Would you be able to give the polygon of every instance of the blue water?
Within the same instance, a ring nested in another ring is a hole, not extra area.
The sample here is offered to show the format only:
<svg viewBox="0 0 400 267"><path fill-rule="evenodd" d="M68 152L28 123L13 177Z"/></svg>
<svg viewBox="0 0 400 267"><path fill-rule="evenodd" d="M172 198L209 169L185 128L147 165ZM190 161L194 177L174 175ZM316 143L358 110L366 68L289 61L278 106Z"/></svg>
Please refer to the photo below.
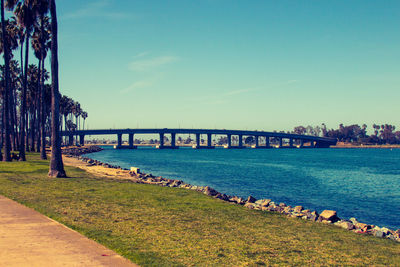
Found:
<svg viewBox="0 0 400 267"><path fill-rule="evenodd" d="M142 172L164 177L183 180L188 183L196 185L208 185L223 193L245 197L251 195L257 198L269 198L276 202L283 202L289 205L300 205L320 212L325 209L332 209L338 212L339 217L344 218L356 217L359 221L395 229L400 228L400 149L271 149L267 150L259 149L229 150L225 149L199 150L188 148L181 148L177 150L159 150L151 148L140 148L136 150L115 150L110 147L104 147L105 150L87 156L101 161L127 168L132 166L139 167Z"/></svg>

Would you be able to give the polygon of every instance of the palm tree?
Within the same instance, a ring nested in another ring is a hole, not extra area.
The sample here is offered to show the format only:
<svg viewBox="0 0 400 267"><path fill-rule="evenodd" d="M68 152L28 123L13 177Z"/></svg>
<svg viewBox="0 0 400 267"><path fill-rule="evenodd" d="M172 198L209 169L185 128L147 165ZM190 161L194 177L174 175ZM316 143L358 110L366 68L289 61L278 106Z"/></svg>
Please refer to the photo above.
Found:
<svg viewBox="0 0 400 267"><path fill-rule="evenodd" d="M19 161L26 161L25 152L25 123L26 105L27 83L27 76L29 57L29 42L30 36L35 18L34 15L35 15L30 1L25 1L21 2L19 1L16 6L15 11L14 11L17 17L18 23L24 28L25 34L25 55L23 85L23 89L22 93L21 102L20 134L21 137L20 142L20 156Z"/></svg>
<svg viewBox="0 0 400 267"><path fill-rule="evenodd" d="M24 77L24 70L23 65L24 67L23 60L24 62L23 56L23 52L25 37L24 29L23 26L17 23L17 34L20 50L20 61L21 65L20 72L20 76L21 78ZM27 132L25 141L26 147L26 151L29 151L29 144L28 125L28 116L29 116L28 112L26 112L25 117L25 128ZM12 9L15 7L11 6L11 10ZM11 1L10 0L7 2L9 3ZM13 16L14 18L15 20L15 16Z"/></svg>
<svg viewBox="0 0 400 267"><path fill-rule="evenodd" d="M9 111L8 113L9 119L8 123L10 128L10 140L10 146L17 147L18 143L16 141L16 135L13 134L18 132L16 130L16 125L17 119L16 117L18 101L13 97L17 95L16 87L18 89L19 79L19 66L17 61L10 59L9 66L9 97L8 101ZM5 87L4 89L5 81L5 66L1 64L0 69L0 80L1 78L0 84L1 98L3 101L2 110L1 114L4 115L5 114L4 109L4 99ZM4 123L2 123L1 128L1 132L4 133ZM3 144L3 140L2 138L0 145L2 148ZM2 115L2 122L6 121Z"/></svg>
<svg viewBox="0 0 400 267"><path fill-rule="evenodd" d="M18 62L10 57L9 76L10 80L9 87L10 91L9 98L10 116L9 114L10 120L10 127L11 131L10 133L12 137L11 143L14 150L18 150L19 145L18 136L18 128L17 109L18 103L17 94L18 96L17 88L19 88L19 78L20 78L19 74L20 70Z"/></svg>
<svg viewBox="0 0 400 267"><path fill-rule="evenodd" d="M50 0L51 28L51 64L52 86L51 90L52 96L51 111L52 117L51 124L51 158L48 176L53 177L67 177L63 166L61 151L61 143L59 129L60 131L59 122L59 102L60 96L59 92L58 75L58 44L57 35L58 33L57 24L56 5L55 0Z"/></svg>
<svg viewBox="0 0 400 267"><path fill-rule="evenodd" d="M80 115L81 115L82 110L79 102L75 101L77 102L74 102L73 111L73 115L75 116L75 120L76 130L79 130L80 127L79 122L78 120ZM78 144L78 137L76 134L75 141L76 139L76 144Z"/></svg>
<svg viewBox="0 0 400 267"><path fill-rule="evenodd" d="M9 69L9 86L8 97L9 127L10 133L8 134L12 137L10 145L15 150L18 146L18 141L17 135L18 131L16 127L17 118L16 117L17 112L16 105L17 102L16 97L17 95L16 90L16 86L13 86L12 71L12 58L13 56L12 51L18 47L17 26L16 22L15 17L11 17L10 19L5 21L6 33L8 47ZM1 41L0 47L0 51L4 53L3 44Z"/></svg>
<svg viewBox="0 0 400 267"><path fill-rule="evenodd" d="M79 131L79 126L78 119L81 114L82 111L80 103L76 101L74 104L73 109L73 114L75 117L75 124L76 124L78 128L77 128Z"/></svg>
<svg viewBox="0 0 400 267"><path fill-rule="evenodd" d="M3 46L3 51L5 66L5 88L3 104L4 106L4 112L3 116L4 118L3 122L4 126L4 154L3 161L11 161L11 156L10 152L11 144L10 139L9 116L9 59L9 50L6 31L4 15L4 0L1 0L1 6L0 4L1 14L1 22Z"/></svg>
<svg viewBox="0 0 400 267"><path fill-rule="evenodd" d="M88 113L85 111L82 112L83 124L83 130L85 130L85 121L88 116Z"/></svg>
<svg viewBox="0 0 400 267"><path fill-rule="evenodd" d="M69 99L67 96L63 95L62 96L60 99L60 129L61 133L63 129L62 127L63 123L62 122L62 115L64 118L64 124L65 132L67 129L67 124L66 126L67 117L69 113Z"/></svg>
<svg viewBox="0 0 400 267"><path fill-rule="evenodd" d="M38 124L39 119L37 115L38 108L40 100L39 97L39 84L38 86L39 79L39 71L37 66L31 63L28 68L27 75L27 109L27 114L30 110L30 125L31 123L30 131L32 143L31 144L31 151L35 151L34 145L35 145L34 139L39 136L38 134L39 130L39 122ZM40 140L37 140L37 145L40 145Z"/></svg>
<svg viewBox="0 0 400 267"><path fill-rule="evenodd" d="M46 15L48 11L48 1L40 0L35 0L34 4L36 8L35 9L39 18L39 23L36 23L35 31L33 35L32 41L32 45L35 51L35 55L39 60L40 82L40 102L39 115L41 143L41 159L46 159L47 157L45 151L45 139L46 135L45 131L44 110L44 95L43 91L45 78L44 75L44 65L45 59L47 55L47 51L49 47L49 42L50 37L49 32L49 19Z"/></svg>

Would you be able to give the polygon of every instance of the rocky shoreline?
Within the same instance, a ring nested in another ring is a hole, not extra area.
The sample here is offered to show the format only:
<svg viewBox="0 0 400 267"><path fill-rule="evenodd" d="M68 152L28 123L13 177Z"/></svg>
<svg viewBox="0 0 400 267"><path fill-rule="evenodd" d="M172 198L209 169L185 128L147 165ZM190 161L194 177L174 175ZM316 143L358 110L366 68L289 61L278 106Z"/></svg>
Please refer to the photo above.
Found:
<svg viewBox="0 0 400 267"><path fill-rule="evenodd" d="M373 235L377 237L386 238L400 242L400 229L395 230L359 222L354 217L347 220L339 218L336 211L330 210L325 210L320 213L306 209L301 206L291 206L284 203L276 203L270 199L262 199L258 200L251 196L246 199L236 196L230 196L219 192L208 186L199 186L188 184L180 180L170 179L164 178L160 176L156 177L151 174L145 174L140 172L139 168L132 167L130 171L119 166L115 166L82 156L84 154L97 152L103 149L95 145L87 147L78 147L63 149L63 155L76 158L90 166L101 166L107 168L117 169L126 174L127 179L133 182L137 183L157 185L167 187L175 187L198 191L212 197L235 204L242 205L247 208L252 209L265 211L278 212L292 218L299 218L325 224L331 224L359 234Z"/></svg>
<svg viewBox="0 0 400 267"><path fill-rule="evenodd" d="M86 154L98 152L103 150L102 148L98 146L93 145L91 146L72 147L70 147L62 148L62 154L68 156L72 157L76 157Z"/></svg>

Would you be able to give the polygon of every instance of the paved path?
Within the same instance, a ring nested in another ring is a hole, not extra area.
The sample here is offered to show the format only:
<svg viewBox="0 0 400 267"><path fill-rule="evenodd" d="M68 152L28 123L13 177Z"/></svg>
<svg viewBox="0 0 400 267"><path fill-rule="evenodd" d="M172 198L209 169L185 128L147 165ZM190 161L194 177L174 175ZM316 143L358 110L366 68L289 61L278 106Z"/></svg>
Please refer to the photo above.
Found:
<svg viewBox="0 0 400 267"><path fill-rule="evenodd" d="M42 267L49 266L137 266L112 251L53 220L33 210L0 195L0 266L5 266L9 267L18 266L38 266Z"/></svg>

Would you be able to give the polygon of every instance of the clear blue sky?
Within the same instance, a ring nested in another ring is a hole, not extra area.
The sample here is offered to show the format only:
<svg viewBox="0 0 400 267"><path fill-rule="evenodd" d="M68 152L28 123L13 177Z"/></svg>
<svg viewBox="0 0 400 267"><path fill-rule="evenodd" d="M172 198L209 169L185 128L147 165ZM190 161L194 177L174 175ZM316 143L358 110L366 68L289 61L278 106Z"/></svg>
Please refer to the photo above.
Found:
<svg viewBox="0 0 400 267"><path fill-rule="evenodd" d="M261 1L207 0L201 1L57 0L59 23L60 92L78 100L89 114L88 123L90 128L178 127L274 130L291 130L294 126L326 123L330 129L340 124L367 123L370 129L373 123L392 123L399 127L400 97L400 1L283 1Z"/></svg>

